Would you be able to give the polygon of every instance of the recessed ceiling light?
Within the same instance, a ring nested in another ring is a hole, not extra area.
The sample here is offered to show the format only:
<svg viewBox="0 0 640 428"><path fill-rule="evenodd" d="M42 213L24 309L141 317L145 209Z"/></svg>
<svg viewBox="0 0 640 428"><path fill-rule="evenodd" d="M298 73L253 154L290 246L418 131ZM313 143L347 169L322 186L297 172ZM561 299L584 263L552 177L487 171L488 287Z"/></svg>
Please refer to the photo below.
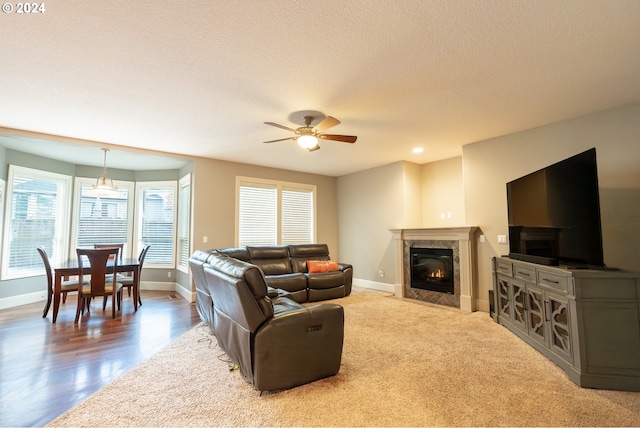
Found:
<svg viewBox="0 0 640 428"><path fill-rule="evenodd" d="M413 149L413 153L418 154L423 152L425 150L421 147L417 147Z"/></svg>

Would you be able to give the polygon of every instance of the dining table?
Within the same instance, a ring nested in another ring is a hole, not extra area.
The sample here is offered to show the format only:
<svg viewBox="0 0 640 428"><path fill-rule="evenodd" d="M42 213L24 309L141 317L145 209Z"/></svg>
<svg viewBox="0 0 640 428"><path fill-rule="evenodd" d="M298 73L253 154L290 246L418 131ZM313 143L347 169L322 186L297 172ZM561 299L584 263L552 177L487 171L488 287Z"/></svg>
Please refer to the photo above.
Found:
<svg viewBox="0 0 640 428"><path fill-rule="evenodd" d="M79 275L80 271L78 260L69 260L53 267L54 274L53 289L49 291L46 305L44 310L43 317L46 317L53 300L53 323L56 322L58 311L60 305L61 287L63 279L71 276L75 276ZM139 298L139 293L140 261L136 258L124 258L117 261L116 272L121 273L131 272L133 275L133 291L134 310L137 311ZM114 261L109 261L107 266L112 268Z"/></svg>

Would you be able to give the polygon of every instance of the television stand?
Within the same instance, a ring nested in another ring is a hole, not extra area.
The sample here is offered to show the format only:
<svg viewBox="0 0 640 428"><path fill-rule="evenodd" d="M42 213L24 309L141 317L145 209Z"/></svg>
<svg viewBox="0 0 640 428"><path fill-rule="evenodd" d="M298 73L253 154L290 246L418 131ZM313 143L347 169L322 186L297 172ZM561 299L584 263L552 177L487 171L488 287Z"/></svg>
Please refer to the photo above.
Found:
<svg viewBox="0 0 640 428"><path fill-rule="evenodd" d="M640 391L640 273L619 270L589 269L570 270L565 266L558 267L546 266L497 256L493 261L494 284L493 295L493 319L534 348L566 372L570 380L582 387L634 391Z"/></svg>
<svg viewBox="0 0 640 428"><path fill-rule="evenodd" d="M559 259L553 257L539 256L517 253L509 253L509 258L514 260L518 260L525 261L542 265L551 266L559 266Z"/></svg>

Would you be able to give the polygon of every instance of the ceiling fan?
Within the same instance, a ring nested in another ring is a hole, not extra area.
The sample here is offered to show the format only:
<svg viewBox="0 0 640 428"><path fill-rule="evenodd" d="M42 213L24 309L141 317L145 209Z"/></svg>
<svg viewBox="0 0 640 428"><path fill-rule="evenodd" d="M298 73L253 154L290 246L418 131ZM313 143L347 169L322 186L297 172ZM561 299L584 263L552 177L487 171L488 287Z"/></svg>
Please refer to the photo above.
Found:
<svg viewBox="0 0 640 428"><path fill-rule="evenodd" d="M265 124L277 127L295 133L295 135L287 138L266 141L263 143L271 143L288 140L295 140L302 147L311 152L319 149L318 140L327 140L338 141L348 143L355 143L357 136L340 135L330 134L322 134L322 132L341 123L339 120L331 116L328 116L315 126L311 126L312 121L314 120L314 116L304 116L303 120L306 125L295 129L271 122L264 122Z"/></svg>

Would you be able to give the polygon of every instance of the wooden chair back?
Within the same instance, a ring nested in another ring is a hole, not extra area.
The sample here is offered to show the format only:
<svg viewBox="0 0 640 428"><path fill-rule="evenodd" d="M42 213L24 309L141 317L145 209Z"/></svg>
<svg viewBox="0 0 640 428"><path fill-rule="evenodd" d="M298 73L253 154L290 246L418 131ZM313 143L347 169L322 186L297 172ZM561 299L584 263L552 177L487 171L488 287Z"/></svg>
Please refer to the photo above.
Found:
<svg viewBox="0 0 640 428"><path fill-rule="evenodd" d="M53 293L53 274L50 262L47 254L43 247L38 247L37 250L41 257L43 261L45 268L47 279L48 291L49 295Z"/></svg>
<svg viewBox="0 0 640 428"><path fill-rule="evenodd" d="M122 261L123 257L123 251L124 243L121 243L117 244L94 244L94 249L119 248L118 257L119 261Z"/></svg>
<svg viewBox="0 0 640 428"><path fill-rule="evenodd" d="M120 249L116 247L95 249L77 248L77 253L79 269L79 282L82 283L83 277L90 274L91 278L89 287L80 287L80 293L81 297L90 297L110 295L116 288L116 273L119 259L118 254ZM108 285L105 276L109 274L113 275L112 276ZM85 257L88 261L88 265L86 264Z"/></svg>
<svg viewBox="0 0 640 428"><path fill-rule="evenodd" d="M97 249L76 248L79 270L79 283L83 283L85 275L90 275L91 278L88 285L79 286L78 303L76 314L75 323L77 324L81 314L84 310L85 305L89 308L91 298L99 296L104 296L103 305L103 310L106 308L107 296L111 295L112 299L112 318L115 318L116 310L116 301L120 307L122 285L117 282L116 274L117 272L119 248L113 247L109 248ZM85 256L88 261L89 265L85 266ZM107 282L107 274L111 275Z"/></svg>
<svg viewBox="0 0 640 428"><path fill-rule="evenodd" d="M141 270L143 266L144 260L148 251L150 247L150 244L148 244L144 246L140 254L138 259L139 261L139 269Z"/></svg>

